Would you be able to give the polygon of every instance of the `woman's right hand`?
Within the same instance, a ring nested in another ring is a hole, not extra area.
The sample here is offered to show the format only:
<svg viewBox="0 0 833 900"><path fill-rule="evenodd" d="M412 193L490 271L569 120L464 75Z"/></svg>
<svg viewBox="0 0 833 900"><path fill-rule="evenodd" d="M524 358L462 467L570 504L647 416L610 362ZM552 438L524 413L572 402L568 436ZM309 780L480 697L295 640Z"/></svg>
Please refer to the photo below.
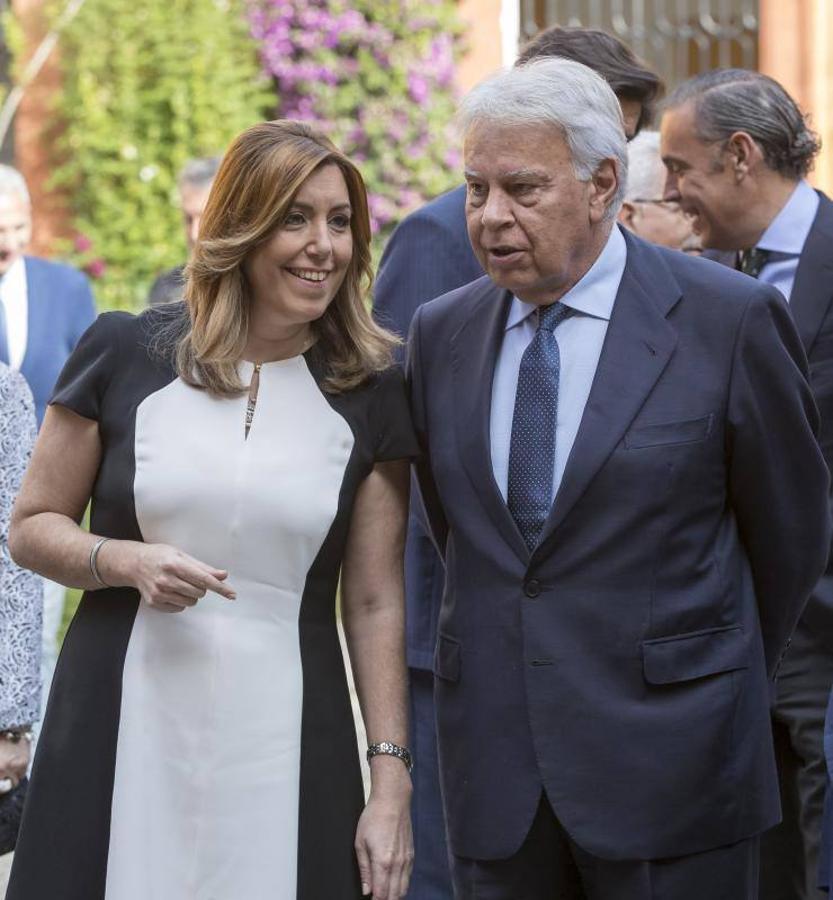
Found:
<svg viewBox="0 0 833 900"><path fill-rule="evenodd" d="M21 779L25 776L29 762L31 746L28 740L24 739L13 741L6 738L0 738L0 786L5 787L6 791L0 791L0 794L5 793L17 786Z"/></svg>
<svg viewBox="0 0 833 900"><path fill-rule="evenodd" d="M99 568L108 583L118 584L122 579L108 581L109 572L122 573L132 587L136 588L145 602L158 611L176 613L194 605L210 590L229 600L236 599L236 592L226 582L229 572L208 565L169 545L121 541L108 542L102 546L98 559Z"/></svg>

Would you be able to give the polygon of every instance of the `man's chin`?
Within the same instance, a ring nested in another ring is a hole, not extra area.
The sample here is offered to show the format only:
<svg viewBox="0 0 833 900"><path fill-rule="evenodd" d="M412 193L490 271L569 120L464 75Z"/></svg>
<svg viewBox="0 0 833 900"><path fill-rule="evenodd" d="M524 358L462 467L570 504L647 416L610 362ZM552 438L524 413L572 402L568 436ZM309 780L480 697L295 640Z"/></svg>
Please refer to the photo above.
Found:
<svg viewBox="0 0 833 900"><path fill-rule="evenodd" d="M510 271L502 270L498 270L488 267L486 272L494 283L499 287L512 293L517 295L518 291L523 292L524 288L528 286L522 278L514 277Z"/></svg>

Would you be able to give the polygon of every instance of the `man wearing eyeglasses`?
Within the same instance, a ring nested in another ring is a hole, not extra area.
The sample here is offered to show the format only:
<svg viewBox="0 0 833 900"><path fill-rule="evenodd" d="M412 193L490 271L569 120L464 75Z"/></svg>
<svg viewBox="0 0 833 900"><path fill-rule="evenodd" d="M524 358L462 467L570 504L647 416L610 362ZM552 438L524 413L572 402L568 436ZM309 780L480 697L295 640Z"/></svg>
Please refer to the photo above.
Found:
<svg viewBox="0 0 833 900"><path fill-rule="evenodd" d="M663 199L666 171L660 155L660 134L655 131L642 131L628 143L628 182L624 201L619 214L620 223L641 238L666 247L696 254L700 252L700 240L693 230L691 217L684 213L678 201Z"/></svg>

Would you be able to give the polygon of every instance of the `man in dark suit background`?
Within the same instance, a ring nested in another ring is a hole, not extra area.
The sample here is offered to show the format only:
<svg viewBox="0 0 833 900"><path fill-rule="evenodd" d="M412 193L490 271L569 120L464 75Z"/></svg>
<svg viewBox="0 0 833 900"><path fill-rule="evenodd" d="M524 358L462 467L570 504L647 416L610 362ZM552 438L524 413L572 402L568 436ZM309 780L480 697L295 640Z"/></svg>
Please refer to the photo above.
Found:
<svg viewBox="0 0 833 900"><path fill-rule="evenodd" d="M771 78L744 70L718 70L685 82L669 99L662 126L662 150L668 173L665 196L692 214L705 247L740 254L739 267L760 281L777 287L787 300L809 360L812 390L821 415L820 441L828 466L833 459L833 203L804 180L820 147L794 100ZM823 896L816 887L818 853L826 775L823 750L823 722L833 675L833 574L829 567L816 587L793 636L791 646L778 673L773 719L784 816L782 823L762 838L761 897L765 900L818 900Z"/></svg>
<svg viewBox="0 0 833 900"><path fill-rule="evenodd" d="M201 219L212 185L220 164L220 157L208 157L188 160L177 178L177 184L187 248L189 257L198 238ZM151 287L148 298L148 305L153 306L181 300L185 284L185 265L181 264L163 272L155 280Z"/></svg>
<svg viewBox="0 0 833 900"><path fill-rule="evenodd" d="M38 424L42 421L46 406L63 365L83 333L96 317L95 304L88 280L81 272L69 266L25 255L32 234L32 214L29 193L22 175L10 166L0 165L0 360L23 375L32 391ZM42 677L44 701L47 695L57 655L57 636L63 612L65 589L62 585L44 580Z"/></svg>
<svg viewBox="0 0 833 900"><path fill-rule="evenodd" d="M755 900L759 834L779 820L779 800L769 717L770 681L796 620L829 557L829 475L816 439L817 418L799 336L779 292L731 270L626 236L614 223L626 183L625 137L615 96L599 76L574 62L552 58L510 71L477 87L463 103L468 231L487 276L418 308L408 348L413 419L425 453L419 469L422 502L447 568L434 665L442 782L457 899Z"/></svg>
<svg viewBox="0 0 833 900"><path fill-rule="evenodd" d="M432 662L436 637L436 625L445 576L442 564L419 518L411 512L406 557L407 637L411 692L412 749L419 763L414 772L413 820L416 854L409 896L417 900L448 900L452 895L445 830L437 769L436 736L434 720ZM483 271L471 248L465 222L465 184L437 198L406 218L395 231L384 250L375 291L374 314L381 323L403 336L407 335L414 312L423 303L482 276ZM598 72L611 85L623 108L626 132L630 139L651 120L654 101L662 88L658 77L639 62L622 42L600 30L555 27L542 32L526 46L517 64L550 56L561 56L579 61Z"/></svg>

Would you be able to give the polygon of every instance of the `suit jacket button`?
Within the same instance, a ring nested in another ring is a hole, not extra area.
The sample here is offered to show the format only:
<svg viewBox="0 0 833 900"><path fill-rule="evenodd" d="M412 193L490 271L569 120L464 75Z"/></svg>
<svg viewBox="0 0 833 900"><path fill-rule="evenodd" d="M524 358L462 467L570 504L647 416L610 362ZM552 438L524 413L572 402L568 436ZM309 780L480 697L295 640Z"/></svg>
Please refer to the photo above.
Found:
<svg viewBox="0 0 833 900"><path fill-rule="evenodd" d="M529 579L524 585L524 593L529 598L535 598L539 596L541 592L541 587L540 582L536 579Z"/></svg>

